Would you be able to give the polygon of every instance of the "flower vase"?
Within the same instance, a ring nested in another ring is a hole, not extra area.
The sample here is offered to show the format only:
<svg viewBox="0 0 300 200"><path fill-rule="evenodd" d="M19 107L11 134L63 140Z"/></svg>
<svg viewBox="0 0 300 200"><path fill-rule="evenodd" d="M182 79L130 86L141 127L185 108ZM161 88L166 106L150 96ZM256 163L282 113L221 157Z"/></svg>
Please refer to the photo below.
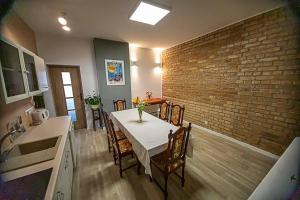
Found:
<svg viewBox="0 0 300 200"><path fill-rule="evenodd" d="M142 110L138 110L139 116L139 123L143 122L142 121Z"/></svg>

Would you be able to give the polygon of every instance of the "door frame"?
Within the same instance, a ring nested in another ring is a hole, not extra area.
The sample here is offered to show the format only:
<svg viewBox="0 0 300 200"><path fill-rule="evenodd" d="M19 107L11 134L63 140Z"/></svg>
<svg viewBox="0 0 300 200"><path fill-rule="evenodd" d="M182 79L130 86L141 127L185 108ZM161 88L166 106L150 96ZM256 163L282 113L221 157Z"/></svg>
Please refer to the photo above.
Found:
<svg viewBox="0 0 300 200"><path fill-rule="evenodd" d="M83 111L84 128L87 128L87 124L86 113L84 101L83 92L82 82L81 75L80 66L78 65L70 65L54 64L46 64L47 67L47 71L49 71L49 68L56 68L60 67L65 68L74 68L78 70L78 76L80 84L79 83L80 87L79 89L82 96L82 107L84 108ZM57 114L55 102L52 89L52 85L51 78L49 77L52 95L54 106L55 111ZM50 77L50 74L49 75Z"/></svg>

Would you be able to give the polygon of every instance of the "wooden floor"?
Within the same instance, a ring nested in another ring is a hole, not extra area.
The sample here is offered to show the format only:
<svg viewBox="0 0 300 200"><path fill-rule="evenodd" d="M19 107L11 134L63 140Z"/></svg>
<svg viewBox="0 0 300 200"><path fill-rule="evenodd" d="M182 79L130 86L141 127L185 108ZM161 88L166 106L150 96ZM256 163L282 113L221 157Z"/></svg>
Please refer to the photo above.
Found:
<svg viewBox="0 0 300 200"><path fill-rule="evenodd" d="M186 175L186 186L182 188L177 177L172 174L169 184L169 199L207 199L211 200L224 199L247 199L275 162L274 160L224 139L195 129L193 129L192 133L194 140L194 154L193 158L187 158ZM132 168L124 172L124 178L119 177L118 166L114 165L112 155L107 149L107 140L104 131L96 131L81 130L76 133L76 138L78 153L78 167L74 175L73 188L73 200L116 200L120 199L125 200L132 200L136 199L147 200L158 200L163 199L163 194L156 184L149 182L148 178L144 173L137 175L136 168ZM160 175L155 172L154 176Z"/></svg>

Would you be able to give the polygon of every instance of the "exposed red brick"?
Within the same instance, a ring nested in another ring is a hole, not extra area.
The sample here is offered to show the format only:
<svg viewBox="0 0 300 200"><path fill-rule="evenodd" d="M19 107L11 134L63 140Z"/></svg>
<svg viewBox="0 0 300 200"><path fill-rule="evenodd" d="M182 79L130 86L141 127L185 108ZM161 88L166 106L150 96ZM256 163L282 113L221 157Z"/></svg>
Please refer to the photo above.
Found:
<svg viewBox="0 0 300 200"><path fill-rule="evenodd" d="M295 136L300 136L300 62L299 21L288 8L284 7L251 18L165 50L162 55L163 73L163 95L173 101L186 106L185 120L221 133L279 155L285 150Z"/></svg>

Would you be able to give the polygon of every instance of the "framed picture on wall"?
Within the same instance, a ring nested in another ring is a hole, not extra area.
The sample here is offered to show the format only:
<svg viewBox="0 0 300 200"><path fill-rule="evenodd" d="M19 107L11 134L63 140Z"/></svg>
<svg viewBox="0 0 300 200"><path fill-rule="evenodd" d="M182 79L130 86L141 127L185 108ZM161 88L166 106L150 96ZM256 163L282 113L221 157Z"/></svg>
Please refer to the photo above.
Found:
<svg viewBox="0 0 300 200"><path fill-rule="evenodd" d="M115 60L105 59L105 65L106 75L107 85L125 85L125 80L124 65L124 61L122 60Z"/></svg>

